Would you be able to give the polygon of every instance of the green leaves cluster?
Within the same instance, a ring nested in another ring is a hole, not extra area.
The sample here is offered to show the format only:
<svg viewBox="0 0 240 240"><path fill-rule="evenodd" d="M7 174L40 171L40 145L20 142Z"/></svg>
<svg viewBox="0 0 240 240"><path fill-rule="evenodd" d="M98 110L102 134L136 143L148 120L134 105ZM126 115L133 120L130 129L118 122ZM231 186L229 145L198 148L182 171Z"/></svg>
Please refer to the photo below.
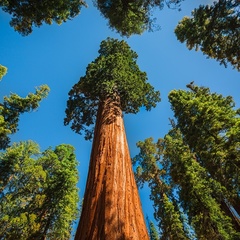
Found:
<svg viewBox="0 0 240 240"><path fill-rule="evenodd" d="M139 185L147 182L151 190L150 199L154 201L155 217L158 222L163 240L167 236L171 239L193 239L192 233L196 234L197 239L239 239L240 226L237 214L239 215L240 211L239 190L239 149L240 137L239 139L240 126L239 109L235 109L235 104L231 97L225 97L216 93L211 93L208 88L200 87L191 84L187 86L191 89L191 91L179 90L170 91L169 98L177 123L172 122L173 129L162 139L155 144L151 138L139 143L140 152L132 161L139 166L136 168L136 179ZM178 229L178 233L182 230L183 235L173 237L175 232L174 229Z"/></svg>
<svg viewBox="0 0 240 240"><path fill-rule="evenodd" d="M70 124L73 130L78 133L85 131L86 135L86 138L91 138L91 130L89 130L89 126L94 125L99 104L107 99L111 99L113 101L120 98L120 108L126 113L137 113L143 105L148 110L156 106L156 103L160 101L159 92L154 90L154 89L147 81L146 73L141 71L140 70L136 62L137 56L136 52L132 51L126 42L108 38L107 40L103 41L100 46L99 55L93 62L88 65L85 76L80 78L80 81L74 85L72 89L69 93L69 99L67 103L66 116L64 123L65 125Z"/></svg>
<svg viewBox="0 0 240 240"><path fill-rule="evenodd" d="M155 26L154 25L155 19L152 18L152 11L156 8L162 9L165 3L170 7L170 5L174 5L174 6L178 5L183 0L174 0L163 2L165 1L159 0L136 0L138 1L132 0L96 0L96 5L98 9L99 9L101 13L108 21L110 28L116 29L118 33L124 36L130 36L133 34L140 34L147 30L153 30Z"/></svg>
<svg viewBox="0 0 240 240"><path fill-rule="evenodd" d="M6 12L12 15L12 18L10 24L17 31L23 35L27 35L31 33L34 26L39 27L44 23L51 24L55 22L59 24L73 18L79 14L82 6L86 6L85 2L81 0L55 0L51 1L45 0L4 0L0 2L0 7Z"/></svg>
<svg viewBox="0 0 240 240"><path fill-rule="evenodd" d="M23 98L16 94L12 94L8 97L4 97L4 99L3 103L0 103L0 149L4 149L9 145L10 141L9 134L13 134L17 131L18 123L20 115L21 114L25 112L29 112L38 108L39 104L40 101L44 98L46 98L49 92L49 87L46 85L42 85L36 89L36 91L37 92L28 94L25 98Z"/></svg>
<svg viewBox="0 0 240 240"><path fill-rule="evenodd" d="M6 75L7 71L7 68L4 66L0 65L0 81L1 81L3 76Z"/></svg>
<svg viewBox="0 0 240 240"><path fill-rule="evenodd" d="M0 239L69 239L71 232L71 225L73 220L76 219L78 212L77 206L78 200L78 190L76 186L78 180L77 165L77 161L74 152L74 147L64 144L57 146L54 150L48 149L40 154L39 146L31 141L26 142L14 143L12 147L7 148L6 152L0 154Z"/></svg>
<svg viewBox="0 0 240 240"><path fill-rule="evenodd" d="M240 34L239 1L231 0L220 0L211 5L201 6L197 9L192 12L192 18L184 17L179 23L175 30L176 36L180 42L186 42L187 47L191 49L195 48L196 50L200 49L202 52L210 57L215 59L225 66L229 63L238 70L240 70L240 57L239 44Z"/></svg>

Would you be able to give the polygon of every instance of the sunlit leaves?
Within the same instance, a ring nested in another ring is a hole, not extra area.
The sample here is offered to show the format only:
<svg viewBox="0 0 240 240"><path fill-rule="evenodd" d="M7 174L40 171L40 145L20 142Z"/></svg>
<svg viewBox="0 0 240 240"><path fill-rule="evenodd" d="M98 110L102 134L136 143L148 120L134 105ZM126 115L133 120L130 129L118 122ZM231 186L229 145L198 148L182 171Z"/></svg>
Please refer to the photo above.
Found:
<svg viewBox="0 0 240 240"><path fill-rule="evenodd" d="M7 72L7 69L4 65L3 67L0 63L0 82L2 80L3 76L5 76Z"/></svg>
<svg viewBox="0 0 240 240"><path fill-rule="evenodd" d="M54 150L49 149L40 154L38 145L30 141L15 144L0 155L0 238L7 239L69 239L71 231L71 225L73 220L77 218L78 211L77 207L78 199L78 190L76 186L78 180L77 165L73 147L69 145L63 145L57 146Z"/></svg>

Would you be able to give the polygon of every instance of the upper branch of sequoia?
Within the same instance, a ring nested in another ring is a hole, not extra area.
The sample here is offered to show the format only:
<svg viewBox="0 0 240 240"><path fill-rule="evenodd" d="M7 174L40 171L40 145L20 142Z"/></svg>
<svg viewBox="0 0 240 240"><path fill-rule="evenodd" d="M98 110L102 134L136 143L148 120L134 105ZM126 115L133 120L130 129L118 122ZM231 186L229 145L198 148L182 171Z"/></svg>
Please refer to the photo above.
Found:
<svg viewBox="0 0 240 240"><path fill-rule="evenodd" d="M85 76L81 77L78 83L73 86L69 93L69 98L67 103L66 114L64 121L65 125L71 124L71 129L80 134L85 131L85 139L91 139L93 134L93 129L96 119L99 104L107 99L118 102L120 98L120 107L123 112L128 113L135 113L139 112L140 108L144 106L149 111L152 107L156 107L156 103L160 101L160 95L159 91L155 91L153 87L147 81L147 77L146 73L140 70L136 62L138 56L136 52L132 51L126 42L110 38L108 38L100 43L99 56L91 63L87 67Z"/></svg>

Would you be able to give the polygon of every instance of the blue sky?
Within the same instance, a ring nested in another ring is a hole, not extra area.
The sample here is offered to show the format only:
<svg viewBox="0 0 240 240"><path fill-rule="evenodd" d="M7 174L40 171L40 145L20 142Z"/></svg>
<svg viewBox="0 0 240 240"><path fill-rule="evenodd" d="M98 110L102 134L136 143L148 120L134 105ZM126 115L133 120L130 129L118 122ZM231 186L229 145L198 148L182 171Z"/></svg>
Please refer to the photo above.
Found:
<svg viewBox="0 0 240 240"><path fill-rule="evenodd" d="M42 101L38 110L21 116L19 127L19 132L12 136L12 141L32 140L38 143L43 151L50 146L54 146L64 143L72 144L75 148L79 166L80 181L79 179L80 196L83 197L91 148L91 142L86 142L83 137L71 131L70 127L63 125L64 113L69 91L79 78L85 74L86 66L97 57L100 42L108 37L123 39L120 35L108 28L107 23L90 1L86 1L90 7L83 9L78 17L59 26L55 24L51 25L44 25L40 28L35 28L32 34L27 37L23 37L12 29L9 25L10 16L0 10L0 63L8 68L8 73L0 83L0 95L1 99L12 91L24 97L36 87L42 84L48 84L51 89L48 98ZM233 96L237 107L240 107L240 97L239 93L240 81L239 73L230 66L226 68L212 59L207 59L201 52L189 51L184 44L179 43L174 34L174 28L184 15L190 15L192 10L200 4L211 3L206 0L185 1L182 5L182 12L165 8L161 11L157 9L154 13L161 27L160 31L150 33L146 32L140 36L136 35L129 38L123 38L139 56L138 61L141 70L147 72L149 81L155 88L161 92L161 101L156 108L149 112L143 110L136 115L128 115L124 116L125 125L130 151L132 157L138 153L136 142L151 136L155 139L162 137L167 133L170 126L168 118L173 116L167 97L169 92L174 89L186 89L185 85L194 80L197 85L205 86L225 96L229 95ZM140 192L144 213L150 215L153 211L148 198L150 193L145 189Z"/></svg>

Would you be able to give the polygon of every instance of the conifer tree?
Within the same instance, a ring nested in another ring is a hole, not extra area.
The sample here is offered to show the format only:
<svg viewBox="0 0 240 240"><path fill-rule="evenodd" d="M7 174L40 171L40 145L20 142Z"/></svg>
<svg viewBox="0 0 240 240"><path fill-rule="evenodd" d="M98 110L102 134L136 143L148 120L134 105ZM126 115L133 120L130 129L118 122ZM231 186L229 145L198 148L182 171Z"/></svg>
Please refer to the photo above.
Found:
<svg viewBox="0 0 240 240"><path fill-rule="evenodd" d="M185 17L180 21L175 30L176 35L179 41L186 44L189 49L199 49L205 54L209 57L215 59L225 66L229 63L240 72L240 53L239 49L240 29L240 17L239 12L240 2L237 0L220 0L214 2L213 5L202 5L196 9L192 13L192 17Z"/></svg>
<svg viewBox="0 0 240 240"><path fill-rule="evenodd" d="M185 212L188 216L190 222L194 229L198 239L228 239L230 240L239 239L240 235L234 228L230 217L229 217L222 211L219 203L215 196L221 192L221 184L213 179L209 178L208 173L205 168L201 167L199 163L196 160L195 154L190 150L189 146L185 144L179 130L173 128L165 137L165 144L166 142L164 158L171 163L170 170L170 175L174 183L179 185L179 200Z"/></svg>
<svg viewBox="0 0 240 240"><path fill-rule="evenodd" d="M75 84L69 94L69 99L67 104L65 124L71 124L71 128L78 133L85 132L85 138L90 139L93 134L93 130L92 125L95 126L93 143L88 175L81 216L75 240L86 239L148 239L148 235L142 211L131 163L123 122L123 113L137 113L143 105L148 110L154 107L159 100L159 92L155 90L147 81L146 73L141 71L136 62L137 58L137 54L129 48L126 42L109 38L101 43L98 57L93 62L88 65L85 76L80 78L79 82Z"/></svg>
<svg viewBox="0 0 240 240"><path fill-rule="evenodd" d="M207 171L211 178L222 184L219 190L222 193L217 194L218 201L221 205L223 210L232 218L236 228L240 232L240 225L239 220L232 210L233 206L239 215L240 212L239 183L239 167L240 155L239 151L240 131L240 120L239 116L240 110L235 108L235 104L231 96L224 97L220 94L210 92L209 88L200 87L190 84L189 87L191 91L177 90L170 91L169 99L177 121L177 126L181 131L184 140L189 146L192 151L196 153L196 159Z"/></svg>
<svg viewBox="0 0 240 240"><path fill-rule="evenodd" d="M173 189L169 183L168 177L167 170L164 166L163 157L164 143L163 139L159 139L157 143L154 143L152 138L148 138L143 142L138 142L137 145L140 149L140 153L133 158L133 162L137 167L135 173L136 180L139 187L142 187L145 182L147 182L151 191L150 198L153 202L155 213L154 211L154 216L158 223L161 239L168 239L170 240L179 239L185 240L190 239L187 233L184 228L184 224L182 220L180 211L177 206L176 202L174 198Z"/></svg>
<svg viewBox="0 0 240 240"><path fill-rule="evenodd" d="M73 220L76 219L78 211L77 207L78 201L78 190L76 186L78 180L77 165L73 147L69 145L64 144L57 146L54 150L49 149L41 153L37 144L31 141L25 142L15 143L4 152L0 152L0 239L18 239L22 240L31 239L69 239L71 233Z"/></svg>

